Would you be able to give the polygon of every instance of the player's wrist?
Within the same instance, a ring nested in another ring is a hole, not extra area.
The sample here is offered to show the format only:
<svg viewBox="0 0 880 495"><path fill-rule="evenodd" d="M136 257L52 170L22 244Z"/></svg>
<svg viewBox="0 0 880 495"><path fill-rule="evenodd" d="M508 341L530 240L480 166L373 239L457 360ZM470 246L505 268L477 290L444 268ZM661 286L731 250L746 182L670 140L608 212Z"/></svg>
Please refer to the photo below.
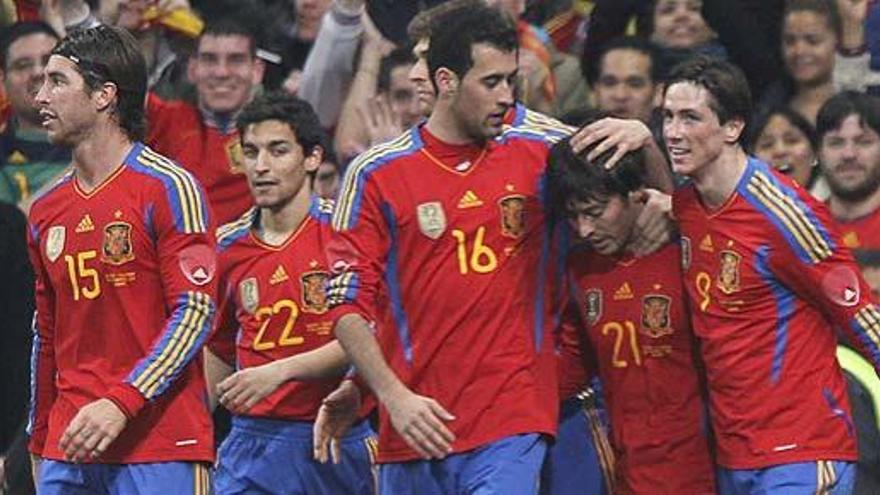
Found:
<svg viewBox="0 0 880 495"><path fill-rule="evenodd" d="M112 402L117 406L127 419L131 419L137 415L146 403L146 399L142 396L140 392L131 385L126 383L122 383L113 387L104 397Z"/></svg>

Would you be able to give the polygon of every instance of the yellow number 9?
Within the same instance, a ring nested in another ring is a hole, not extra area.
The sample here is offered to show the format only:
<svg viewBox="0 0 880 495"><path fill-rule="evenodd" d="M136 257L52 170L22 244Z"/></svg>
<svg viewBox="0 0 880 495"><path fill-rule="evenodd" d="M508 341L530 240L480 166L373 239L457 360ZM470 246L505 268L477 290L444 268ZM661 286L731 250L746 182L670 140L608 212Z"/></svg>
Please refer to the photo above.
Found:
<svg viewBox="0 0 880 495"><path fill-rule="evenodd" d="M701 297L700 303L699 304L701 311L705 312L710 304L711 303L711 299L709 291L712 284L710 275L707 273L702 271L697 273L695 280L696 289Z"/></svg>

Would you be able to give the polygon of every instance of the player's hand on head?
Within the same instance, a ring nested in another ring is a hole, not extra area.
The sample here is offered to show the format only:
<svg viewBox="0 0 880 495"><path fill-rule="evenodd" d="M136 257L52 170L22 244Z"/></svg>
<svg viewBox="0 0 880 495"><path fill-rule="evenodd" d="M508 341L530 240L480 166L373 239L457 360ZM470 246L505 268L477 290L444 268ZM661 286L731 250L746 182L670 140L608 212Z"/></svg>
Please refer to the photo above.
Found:
<svg viewBox="0 0 880 495"><path fill-rule="evenodd" d="M641 121L634 119L623 119L608 117L594 122L578 130L571 138L570 143L575 153L580 153L594 144L597 144L587 155L587 160L594 160L610 149L614 149L613 154L604 164L606 169L611 169L627 152L640 149L648 144L654 138L649 128Z"/></svg>
<svg viewBox="0 0 880 495"><path fill-rule="evenodd" d="M425 459L442 459L451 452L455 436L444 423L456 418L434 399L416 394L406 389L393 396L385 404L395 429L411 447Z"/></svg>
<svg viewBox="0 0 880 495"><path fill-rule="evenodd" d="M645 256L656 251L669 242L674 232L674 224L671 219L671 213L672 207L671 196L653 189L642 189L631 194L630 201L645 204L636 220L632 247L633 253L637 256Z"/></svg>
<svg viewBox="0 0 880 495"><path fill-rule="evenodd" d="M219 402L227 409L236 414L242 414L248 411L261 400L276 390L284 382L278 369L278 362L271 362L264 365L242 369L225 379L216 386L219 396Z"/></svg>
<svg viewBox="0 0 880 495"><path fill-rule="evenodd" d="M71 421L61 437L59 446L68 461L77 462L90 458L97 458L106 451L106 450L122 431L127 423L127 418L123 412L115 403L108 399L99 399L82 407Z"/></svg>
<svg viewBox="0 0 880 495"><path fill-rule="evenodd" d="M344 380L337 389L324 398L318 412L313 428L313 456L318 462L325 463L330 459L337 465L341 460L341 441L349 429L357 421L361 402L361 394L357 387L349 380Z"/></svg>

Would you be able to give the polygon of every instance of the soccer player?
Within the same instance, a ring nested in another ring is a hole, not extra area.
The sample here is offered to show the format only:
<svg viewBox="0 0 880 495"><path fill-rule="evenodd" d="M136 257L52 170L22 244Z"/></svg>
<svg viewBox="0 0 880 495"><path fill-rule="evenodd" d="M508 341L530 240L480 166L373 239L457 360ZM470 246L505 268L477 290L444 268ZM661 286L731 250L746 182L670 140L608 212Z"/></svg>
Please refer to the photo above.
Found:
<svg viewBox="0 0 880 495"><path fill-rule="evenodd" d="M712 420L717 441L718 485L721 494L782 493L851 493L857 449L844 379L835 357L835 328L842 330L875 369L880 368L880 314L870 297L871 292L832 224L826 207L770 166L746 155L739 143L750 114L749 88L740 70L725 62L699 57L674 69L664 95L664 135L674 171L689 176L693 182L675 193L673 209L681 230L686 289L691 302L693 330L699 339L707 374Z"/></svg>
<svg viewBox="0 0 880 495"><path fill-rule="evenodd" d="M328 292L343 303L334 310L335 334L380 402L379 449L380 493L535 493L547 435L553 435L557 416L553 341L554 307L551 289L556 268L551 266L553 239L545 230L540 188L548 146L570 132L553 120L517 107L514 126L503 132L504 115L512 106L517 67L515 27L496 10L477 5L443 18L451 28L431 34L427 65L438 88L438 100L428 121L390 142L371 149L349 166L333 219L334 237L328 250L335 275ZM372 330L369 321L376 321L377 335Z"/></svg>
<svg viewBox="0 0 880 495"><path fill-rule="evenodd" d="M100 26L73 32L55 47L46 67L46 79L35 98L51 143L72 147L75 167L33 204L29 219L29 254L36 273L37 314L34 345L30 451L36 456L38 492L44 494L208 493L208 464L213 458L212 426L205 399L205 387L200 350L212 326L215 311L216 263L209 210L201 187L184 169L138 142L143 132L143 106L146 90L146 66L133 37L122 29Z"/></svg>
<svg viewBox="0 0 880 495"><path fill-rule="evenodd" d="M354 427L342 441L342 462L331 466L312 461L312 425L322 399L336 388L349 363L334 337L324 286L330 273L323 250L329 236L333 202L313 195L311 183L322 160L322 132L317 117L306 102L283 93L268 93L258 97L244 108L238 119L246 175L256 206L235 222L219 227L218 236L220 293L224 295L219 306L218 329L209 346L209 351L239 371L209 389L220 395L220 402L234 413L232 431L219 450L215 487L217 494L263 492L278 494L371 494L374 482L371 470L374 441L366 421Z"/></svg>
<svg viewBox="0 0 880 495"><path fill-rule="evenodd" d="M567 273L574 313L580 317L563 325L563 355L579 356L582 347L589 349L587 367L597 369L610 418L615 473L613 493L654 494L715 494L714 467L710 454L700 382L695 361L696 348L683 291L680 245L673 241L648 256L636 257L632 250L637 218L644 205L637 196L643 185L644 163L641 151L628 152L610 171L603 166L613 149L590 161L573 152L565 140L551 150L548 171L547 193L554 205L554 218L568 219L577 242L567 256ZM570 374L575 370L561 369L559 373ZM567 362L577 365L575 358Z"/></svg>

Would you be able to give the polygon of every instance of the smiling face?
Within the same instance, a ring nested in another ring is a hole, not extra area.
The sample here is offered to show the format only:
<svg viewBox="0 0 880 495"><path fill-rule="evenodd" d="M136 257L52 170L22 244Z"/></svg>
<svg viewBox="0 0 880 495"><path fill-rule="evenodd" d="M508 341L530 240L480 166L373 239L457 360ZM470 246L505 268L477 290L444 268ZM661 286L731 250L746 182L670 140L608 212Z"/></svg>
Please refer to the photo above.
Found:
<svg viewBox="0 0 880 495"><path fill-rule="evenodd" d="M189 76L196 88L200 104L210 111L225 114L236 113L251 99L255 86L262 80L264 69L263 63L251 53L251 40L241 35L209 35L203 35L199 42L198 50L189 68Z"/></svg>
<svg viewBox="0 0 880 495"><path fill-rule="evenodd" d="M785 16L782 34L782 48L784 61L787 71L798 85L816 85L830 80L833 72L837 41L837 37L825 17L813 11L794 11Z"/></svg>
<svg viewBox="0 0 880 495"><path fill-rule="evenodd" d="M47 131L50 142L57 145L75 146L88 134L95 124L99 112L91 96L92 92L86 85L75 64L70 59L53 54L46 65L44 82L35 96L35 101L38 106L43 128Z"/></svg>
<svg viewBox="0 0 880 495"><path fill-rule="evenodd" d="M724 129L710 103L712 97L706 89L689 82L675 82L667 89L664 100L663 111L663 134L674 172L695 177L709 164L718 159L722 152L725 144L725 136Z"/></svg>
<svg viewBox="0 0 880 495"><path fill-rule="evenodd" d="M480 142L500 135L506 111L514 104L514 94L517 71L517 51L503 51L483 42L472 45L473 65L462 78L451 76L458 81L454 93L451 110L459 127L472 139Z"/></svg>
<svg viewBox="0 0 880 495"><path fill-rule="evenodd" d="M706 43L713 38L714 34L701 15L702 0L658 0L655 5L653 20L654 24L653 28L652 39L660 45L671 48L694 48Z"/></svg>
<svg viewBox="0 0 880 495"><path fill-rule="evenodd" d="M816 155L808 138L798 127L792 124L784 115L776 113L770 118L755 142L754 150L755 156L765 161L781 172L791 176L799 185L806 186L809 181L816 158Z"/></svg>
<svg viewBox="0 0 880 495"><path fill-rule="evenodd" d="M823 136L820 148L820 161L823 172L834 195L848 201L860 201L875 193L880 185L880 136L872 129L862 123L858 115L852 114L844 119L838 128L829 131Z"/></svg>
<svg viewBox="0 0 880 495"><path fill-rule="evenodd" d="M307 156L288 123L273 119L252 124L246 127L242 135L242 148L245 171L254 201L258 207L276 210L285 207L306 185L308 173L316 171L321 163L321 150L317 148Z"/></svg>

